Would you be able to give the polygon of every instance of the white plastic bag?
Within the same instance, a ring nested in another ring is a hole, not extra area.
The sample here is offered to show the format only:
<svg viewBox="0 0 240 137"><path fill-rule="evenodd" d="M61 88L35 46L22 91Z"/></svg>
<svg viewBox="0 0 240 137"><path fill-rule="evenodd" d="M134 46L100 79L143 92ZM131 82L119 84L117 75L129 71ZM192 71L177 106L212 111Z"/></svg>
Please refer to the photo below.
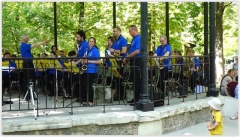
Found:
<svg viewBox="0 0 240 137"><path fill-rule="evenodd" d="M195 90L194 88L195 93L200 93L205 92L205 90L204 86L200 85L196 85Z"/></svg>
<svg viewBox="0 0 240 137"><path fill-rule="evenodd" d="M105 88L105 99L110 99L111 97L111 88Z"/></svg>

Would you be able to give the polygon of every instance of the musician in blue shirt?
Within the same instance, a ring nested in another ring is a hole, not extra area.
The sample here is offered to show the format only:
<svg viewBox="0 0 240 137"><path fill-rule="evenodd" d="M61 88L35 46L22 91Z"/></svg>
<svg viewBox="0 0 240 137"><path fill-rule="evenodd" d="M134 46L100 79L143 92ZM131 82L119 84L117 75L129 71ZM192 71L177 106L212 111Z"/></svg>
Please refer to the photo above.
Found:
<svg viewBox="0 0 240 137"><path fill-rule="evenodd" d="M172 71L171 75L173 73L173 78L176 80L177 80L179 76L179 83L182 84L183 74L183 62L182 53L179 51L175 51L175 59L172 65L171 66ZM180 71L179 73L174 73L173 72L177 72L177 70L181 70Z"/></svg>
<svg viewBox="0 0 240 137"><path fill-rule="evenodd" d="M50 40L46 40L43 42L42 42L35 44L28 44L29 38L28 36L24 34L21 38L22 38L22 42L20 46L20 52L23 59L24 82L23 85L24 85L23 89L24 93L26 93L28 89L29 80L31 79L34 83L35 81L35 72L33 63L31 58L33 58L31 51L31 50L33 47L37 47L41 45L46 44L50 42ZM30 98L29 94L26 98L26 100L29 100L29 96Z"/></svg>
<svg viewBox="0 0 240 137"><path fill-rule="evenodd" d="M113 34L115 38L115 40L112 47L111 52L115 52L119 54L121 55L119 56L125 57L127 52L127 41L121 34L121 29L119 27L115 27L113 30Z"/></svg>
<svg viewBox="0 0 240 137"><path fill-rule="evenodd" d="M165 36L160 36L160 41L161 45L158 46L156 51L155 52L154 56L158 56L163 57L165 58L159 58L159 61L163 62L163 69L160 70L160 77L158 86L162 92L164 92L164 88L165 86L163 80L167 79L169 78L168 73L168 72L170 68L170 64L171 60L170 55L171 57L171 47L168 43L167 45L167 37ZM167 91L166 93L168 94Z"/></svg>
<svg viewBox="0 0 240 137"><path fill-rule="evenodd" d="M110 36L109 36L107 40L107 46L105 50L105 57L109 57L110 56L108 52L110 52L111 55L114 53L110 51L115 51L112 49L114 41L114 37ZM108 59L104 59L106 60L102 62L104 62L104 66L105 65L109 67L111 67L112 66L110 60Z"/></svg>
<svg viewBox="0 0 240 137"><path fill-rule="evenodd" d="M113 45L114 41L114 37L110 36L109 36L107 40L107 44L108 43L106 48L105 51L105 57L109 57L110 56L108 52L107 53L107 49L111 54L111 49ZM112 98L114 96L115 92L115 86L116 84L111 81L115 81L118 79L115 77L114 76L113 80L109 77L108 77L106 82L108 86L109 85L111 84L111 88ZM108 68L112 67L112 65L109 59L105 59L105 63Z"/></svg>
<svg viewBox="0 0 240 137"><path fill-rule="evenodd" d="M2 78L3 84L2 82L2 87L4 90L4 94L7 95L9 91L9 85L14 78L15 74L14 75L14 71L17 67L15 63L13 61L9 60L5 60L6 58L10 58L10 54L9 52L5 52L3 55L2 61L3 63L1 64L4 64L4 62L9 62L9 66L3 66L5 67L9 67L5 69L2 69Z"/></svg>
<svg viewBox="0 0 240 137"><path fill-rule="evenodd" d="M81 58L85 56L86 56L86 52L89 48L88 43L86 40L86 35L84 31L82 30L78 30L80 31L76 32L76 39L78 44L78 48L77 46L78 50L77 57ZM82 75L80 75L80 83L81 81L80 86L80 91L79 90L78 93L77 91L75 95L77 98L77 102L80 102L80 97L79 99L80 94L81 93L79 92L85 90L85 85L83 84L85 80L84 79L84 74ZM79 59L79 60L75 62L75 63L77 62L76 66L78 67L82 67L82 59ZM77 88L75 89L79 89L78 85L79 86L77 83Z"/></svg>
<svg viewBox="0 0 240 137"><path fill-rule="evenodd" d="M116 55L121 57L125 57L127 54L127 41L123 36L122 34L121 36L121 29L118 27L114 27L113 32L113 34L115 38L115 40L112 47L111 46L111 51ZM119 100L119 99L121 100L126 98L124 96L123 98L124 92L121 91L125 91L123 89L123 87L121 83L124 82L122 81L124 80L119 78L117 81L117 85L118 85L121 87L117 87L117 92L115 98L114 96L114 100ZM121 67L117 69L119 74L123 76L123 69L125 68ZM118 62L118 66L122 66L122 59L117 59L116 61ZM119 95L121 96L118 96Z"/></svg>
<svg viewBox="0 0 240 137"><path fill-rule="evenodd" d="M131 73L131 78L133 82L134 87L135 97L130 101L127 102L131 104L129 105L134 105L134 100L135 98L135 102L138 102L140 98L141 88L141 69L140 71L141 65L141 58L137 58L140 57L141 45L141 38L139 34L138 33L137 27L135 25L131 25L129 28L129 32L132 37L133 37L130 47L128 55L125 57L135 57L130 59ZM130 58L126 58L122 61L125 63L127 63L129 59Z"/></svg>
<svg viewBox="0 0 240 137"><path fill-rule="evenodd" d="M88 39L89 49L87 52L87 59L84 59L82 63L87 65L87 70L84 72L86 73L84 79L88 81L86 81L87 88L85 90L82 94L82 98L87 98L87 92L89 96L88 97L89 100L88 104L89 106L93 106L93 90L92 85L94 82L94 81L96 74L98 71L99 64L101 64L100 55L99 51L96 45L96 39L93 37L91 37Z"/></svg>
<svg viewBox="0 0 240 137"><path fill-rule="evenodd" d="M88 43L85 39L86 39L86 36L84 31L81 30L76 33L76 38L78 45L78 53L77 57L83 57L86 53L87 49L89 48Z"/></svg>
<svg viewBox="0 0 240 137"><path fill-rule="evenodd" d="M191 92L194 92L194 89L197 84L198 73L200 65L200 63L199 59L196 58L198 57L194 57L195 53L194 49L193 51L192 49L189 53L190 56L193 57L194 65L192 69L191 67L191 71L193 72L190 78L190 84Z"/></svg>

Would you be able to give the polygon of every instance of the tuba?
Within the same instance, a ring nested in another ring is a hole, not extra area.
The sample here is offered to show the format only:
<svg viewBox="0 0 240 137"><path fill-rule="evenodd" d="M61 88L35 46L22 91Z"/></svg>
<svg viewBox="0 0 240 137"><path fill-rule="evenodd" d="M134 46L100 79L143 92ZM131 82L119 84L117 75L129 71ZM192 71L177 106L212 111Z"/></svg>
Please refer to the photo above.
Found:
<svg viewBox="0 0 240 137"><path fill-rule="evenodd" d="M184 50L185 48L183 56L186 56L184 57L183 58L183 74L186 78L190 78L193 73L193 71L191 70L194 66L194 62L193 58L189 56L189 53L195 46L194 47L190 45L191 46L184 45Z"/></svg>

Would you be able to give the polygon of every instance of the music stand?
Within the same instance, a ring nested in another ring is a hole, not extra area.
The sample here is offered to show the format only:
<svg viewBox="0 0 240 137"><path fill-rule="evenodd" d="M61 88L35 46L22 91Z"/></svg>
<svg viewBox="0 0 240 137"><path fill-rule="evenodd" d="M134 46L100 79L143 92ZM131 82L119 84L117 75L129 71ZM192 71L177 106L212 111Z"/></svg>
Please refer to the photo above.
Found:
<svg viewBox="0 0 240 137"><path fill-rule="evenodd" d="M46 72L46 70L50 68L49 60L45 59L41 59L40 62L40 66L38 66L42 69L44 69L42 70ZM47 86L46 80L47 82L47 74L45 74L45 83ZM46 86L43 87L45 87L44 90L45 92L46 90ZM45 94L46 96L46 91Z"/></svg>
<svg viewBox="0 0 240 137"><path fill-rule="evenodd" d="M71 73L80 74L81 71L80 70L73 62L68 62L70 63L64 63L64 64L68 69ZM76 100L72 102L68 105L65 107L69 107L68 106L73 104L73 103L77 101L78 100ZM71 88L71 91L73 95L73 88ZM72 79L70 80L72 81ZM73 82L71 82L71 83L72 83Z"/></svg>
<svg viewBox="0 0 240 137"><path fill-rule="evenodd" d="M18 69L22 69L23 67L23 60L16 60L15 63Z"/></svg>
<svg viewBox="0 0 240 137"><path fill-rule="evenodd" d="M43 68L41 64L41 60L38 60L34 59L33 61L34 67L36 72L40 70L41 70L42 72ZM35 85L37 88L37 92L39 95L40 91L38 83L38 79L36 79L35 83L37 84ZM37 98L36 93L36 92L34 92L34 93Z"/></svg>
<svg viewBox="0 0 240 137"><path fill-rule="evenodd" d="M54 102L52 108L54 108L55 112L56 110L56 109L58 101L58 85L57 74L57 70L61 70L62 68L62 66L57 59L53 59L55 60L48 60L49 62L50 67L55 69L55 76L56 80L55 91L56 94ZM47 116L50 111L47 113L46 114ZM45 114L45 111L44 112Z"/></svg>

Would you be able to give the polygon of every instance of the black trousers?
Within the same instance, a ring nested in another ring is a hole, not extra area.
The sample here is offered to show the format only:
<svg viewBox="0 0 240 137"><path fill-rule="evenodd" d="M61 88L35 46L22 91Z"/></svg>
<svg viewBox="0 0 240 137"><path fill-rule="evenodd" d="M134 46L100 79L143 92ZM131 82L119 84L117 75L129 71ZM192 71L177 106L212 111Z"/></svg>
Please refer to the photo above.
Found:
<svg viewBox="0 0 240 137"><path fill-rule="evenodd" d="M192 92L197 84L199 84L197 80L198 76L194 74L192 74L190 78L190 86L191 92Z"/></svg>
<svg viewBox="0 0 240 137"><path fill-rule="evenodd" d="M164 84L164 80L169 78L169 73L168 68L165 68L164 66L164 68L160 70L160 75L158 85L159 89L163 92L164 92L165 85ZM168 94L166 91L166 96Z"/></svg>
<svg viewBox="0 0 240 137"><path fill-rule="evenodd" d="M27 60L29 61L23 61L23 73L24 77L23 86L23 91L24 95L25 95L28 89L29 82L32 81L34 84L34 90L35 88L35 81L36 77L33 63L31 60ZM29 99L30 95L30 92L28 92L28 94L26 98L27 99Z"/></svg>
<svg viewBox="0 0 240 137"><path fill-rule="evenodd" d="M11 81L11 76L9 79L9 75L2 77L2 90L3 92L5 88L9 88L10 86L9 85ZM2 72L3 75L5 72ZM7 74L9 73L7 72L6 72Z"/></svg>
<svg viewBox="0 0 240 137"><path fill-rule="evenodd" d="M93 91L94 93L92 86L95 79L96 75L95 73L85 73L84 75L84 79L86 82L86 87L83 91L81 95L83 99L87 99L87 93L88 95L88 101L93 103L93 98L94 94ZM82 87L82 84L81 85Z"/></svg>
<svg viewBox="0 0 240 137"><path fill-rule="evenodd" d="M135 59L135 62L132 58L130 61L131 70L131 74L130 77L133 82L133 88L135 89L134 92L134 97L136 102L140 99L141 87L141 64L140 59Z"/></svg>
<svg viewBox="0 0 240 137"><path fill-rule="evenodd" d="M72 82L75 82L74 96L78 98L81 97L82 99L82 92L83 94L86 90L86 80L88 79L85 79L86 75L85 77L86 73L82 73L84 74L73 74L72 73L72 78L71 77L71 76L68 78L73 79L72 80ZM84 98L85 99L88 97Z"/></svg>

